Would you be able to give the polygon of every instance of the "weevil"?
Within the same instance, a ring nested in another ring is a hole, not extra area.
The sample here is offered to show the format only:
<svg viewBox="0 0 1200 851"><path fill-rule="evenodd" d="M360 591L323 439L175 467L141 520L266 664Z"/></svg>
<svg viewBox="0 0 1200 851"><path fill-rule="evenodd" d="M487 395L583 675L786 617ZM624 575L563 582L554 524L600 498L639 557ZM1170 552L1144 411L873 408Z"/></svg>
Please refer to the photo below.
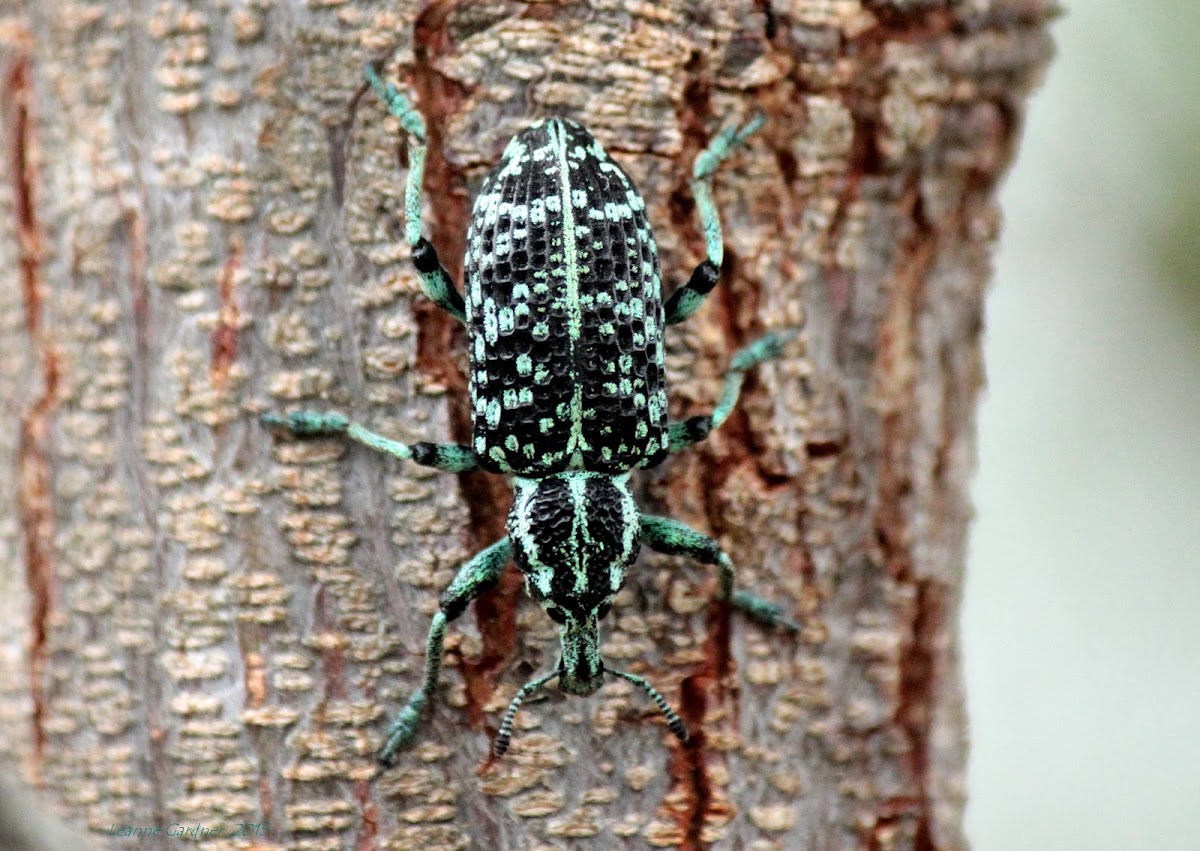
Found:
<svg viewBox="0 0 1200 851"><path fill-rule="evenodd" d="M427 147L424 119L398 88L367 67L366 77L408 137L408 171L405 189L405 234L424 293L467 327L472 442L468 444L399 443L334 413L263 414L262 421L300 436L342 435L382 452L451 473L482 470L509 476L515 492L505 536L464 564L444 593L428 632L423 682L392 721L378 758L388 766L413 741L438 684L446 628L484 591L495 584L511 559L523 575L526 591L560 627L560 657L556 668L527 682L510 702L492 746L497 758L508 750L515 716L523 700L554 679L567 694L586 696L598 691L606 675L626 680L647 693L681 742L689 739L685 724L645 678L607 666L601 656L599 623L608 613L642 545L661 553L686 555L718 568L720 598L766 626L798 630L778 606L735 587L735 565L715 540L671 518L641 514L630 490L630 475L701 441L730 415L749 369L779 354L790 333L769 333L733 355L721 397L711 413L670 421L664 384L664 329L691 316L718 282L723 255L722 232L711 183L718 166L763 124L762 116L720 132L695 160L692 184L707 256L664 304L657 251L643 200L628 176L584 127L563 117L537 121L513 137L476 197L467 235L464 298L421 231L422 180Z"/></svg>

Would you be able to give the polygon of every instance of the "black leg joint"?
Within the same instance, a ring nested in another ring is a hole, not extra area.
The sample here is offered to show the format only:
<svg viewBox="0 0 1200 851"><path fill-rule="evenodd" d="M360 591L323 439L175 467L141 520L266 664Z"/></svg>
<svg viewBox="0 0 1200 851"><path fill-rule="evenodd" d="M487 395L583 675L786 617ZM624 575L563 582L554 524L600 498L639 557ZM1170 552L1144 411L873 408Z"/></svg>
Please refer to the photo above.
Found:
<svg viewBox="0 0 1200 851"><path fill-rule="evenodd" d="M710 433L712 429L712 419L710 415L699 415L688 418L684 423L686 437L689 443L697 443L705 439Z"/></svg>
<svg viewBox="0 0 1200 851"><path fill-rule="evenodd" d="M440 267L439 259L436 251L432 244L422 236L411 251L412 259L415 266L419 273L428 274L437 271Z"/></svg>
<svg viewBox="0 0 1200 851"><path fill-rule="evenodd" d="M440 609L445 615L448 621L453 621L463 614L470 602L468 599L455 599L443 594L440 600Z"/></svg>
<svg viewBox="0 0 1200 851"><path fill-rule="evenodd" d="M455 620L463 614L471 602L480 594L495 587L498 583L498 578L478 586L472 594L465 596L452 595L449 589L441 595L439 602L440 609L445 616L448 622Z"/></svg>
<svg viewBox="0 0 1200 851"><path fill-rule="evenodd" d="M435 466L435 462L439 455L438 448L436 444L428 442L418 442L410 446L412 460L419 464L429 466Z"/></svg>
<svg viewBox="0 0 1200 851"><path fill-rule="evenodd" d="M696 267L689 280L687 287L699 294L704 295L709 293L719 281L720 273L716 265L710 260L706 259Z"/></svg>
<svg viewBox="0 0 1200 851"><path fill-rule="evenodd" d="M684 297L694 293L699 296L706 296L718 283L720 275L718 267L711 261L706 259L695 268L687 284L675 290L669 298L665 306L665 314L668 318L668 322L674 321L670 318L677 315L681 301Z"/></svg>
<svg viewBox="0 0 1200 851"><path fill-rule="evenodd" d="M717 564L722 553L721 549L717 542L710 539L703 544L702 548L703 552L695 554L693 557L702 562L708 564Z"/></svg>

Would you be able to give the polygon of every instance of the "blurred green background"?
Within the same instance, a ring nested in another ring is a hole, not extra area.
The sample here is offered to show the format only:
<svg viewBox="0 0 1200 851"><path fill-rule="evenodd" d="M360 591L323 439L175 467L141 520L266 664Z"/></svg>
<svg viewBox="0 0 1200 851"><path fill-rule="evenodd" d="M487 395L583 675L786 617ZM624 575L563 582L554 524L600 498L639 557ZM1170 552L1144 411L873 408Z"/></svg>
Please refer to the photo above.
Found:
<svg viewBox="0 0 1200 851"><path fill-rule="evenodd" d="M979 470L964 620L972 741L968 828L975 851L1197 851L1200 847L1200 414L1200 0L1074 0L1053 28L1060 52L1031 108L1018 160L1002 194L1005 224L988 311L987 354L989 386L980 414Z"/></svg>

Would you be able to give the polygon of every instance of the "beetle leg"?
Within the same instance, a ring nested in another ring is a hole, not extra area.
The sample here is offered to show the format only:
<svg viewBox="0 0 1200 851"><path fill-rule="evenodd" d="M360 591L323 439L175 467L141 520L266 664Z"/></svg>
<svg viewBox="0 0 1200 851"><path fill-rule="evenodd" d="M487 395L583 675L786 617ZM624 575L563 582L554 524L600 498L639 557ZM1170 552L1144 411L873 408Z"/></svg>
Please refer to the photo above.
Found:
<svg viewBox="0 0 1200 851"><path fill-rule="evenodd" d="M671 295L665 305L665 324L675 324L683 321L689 317L701 306L707 295L719 281L719 267L709 259L705 259L693 271L687 284L675 290Z"/></svg>
<svg viewBox="0 0 1200 851"><path fill-rule="evenodd" d="M433 617L427 640L424 678L421 687L413 693L388 728L385 743L378 755L380 762L389 766L394 763L397 751L407 748L414 740L425 710L437 686L442 664L444 637L447 624L461 616L470 602L496 583L511 557L511 545L507 537L480 552L463 566L441 597L439 610Z"/></svg>
<svg viewBox="0 0 1200 851"><path fill-rule="evenodd" d="M720 426L728 417L737 403L747 372L765 361L776 358L781 354L784 344L796 336L796 331L769 332L733 354L720 399L711 414L694 416L682 421L673 422L668 425L669 452L673 453L691 446L705 439L712 430Z"/></svg>
<svg viewBox="0 0 1200 851"><path fill-rule="evenodd" d="M769 627L779 627L791 632L799 631L799 626L784 616L782 606L735 588L735 566L716 541L680 522L667 517L642 515L640 523L641 541L655 551L667 554L688 556L700 562L718 566L719 596L735 608L743 612L759 623Z"/></svg>
<svg viewBox="0 0 1200 851"><path fill-rule="evenodd" d="M695 197L701 228L705 238L707 257L694 270L687 284L674 291L665 306L665 323L673 324L683 321L696 311L719 280L719 272L723 259L723 239L719 214L712 193L712 177L719 165L751 135L763 126L764 118L760 113L740 128L731 125L727 127L712 140L707 148L698 155L693 170L692 190Z"/></svg>
<svg viewBox="0 0 1200 851"><path fill-rule="evenodd" d="M383 81L373 67L367 65L365 72L368 81L388 107L389 112L398 119L408 138L408 167L405 196L405 226L406 238L411 248L413 261L421 281L423 290L430 299L461 321L465 322L465 307L462 295L440 262L435 249L421 234L421 199L424 167L427 151L425 123L420 113L392 83Z"/></svg>
<svg viewBox="0 0 1200 851"><path fill-rule="evenodd" d="M479 469L476 457L469 447L459 444L438 444L419 442L411 445L392 440L351 422L340 414L305 411L298 411L285 416L270 414L261 415L260 420L265 425L285 428L295 435L303 437L313 437L343 435L378 451L403 459L409 459L419 464L448 472L463 472Z"/></svg>

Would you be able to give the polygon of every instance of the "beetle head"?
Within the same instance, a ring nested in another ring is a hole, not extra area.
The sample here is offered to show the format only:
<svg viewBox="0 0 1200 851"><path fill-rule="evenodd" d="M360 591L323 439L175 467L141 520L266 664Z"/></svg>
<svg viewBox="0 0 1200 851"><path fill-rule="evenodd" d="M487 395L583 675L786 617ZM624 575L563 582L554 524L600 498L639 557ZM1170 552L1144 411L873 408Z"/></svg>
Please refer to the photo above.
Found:
<svg viewBox="0 0 1200 851"><path fill-rule="evenodd" d="M507 523L516 564L524 575L528 592L559 626L562 653L559 667L561 688L571 694L588 695L599 689L605 668L600 658L598 622L607 614L639 549L639 512L628 487L628 477L573 471L538 479L515 479L515 500Z"/></svg>
<svg viewBox="0 0 1200 851"><path fill-rule="evenodd" d="M599 689L606 673L639 686L654 702L679 740L687 741L687 732L679 718L648 682L637 676L607 667L600 656L599 622L607 614L639 549L640 515L628 487L628 476L572 471L539 479L514 478L515 498L507 523L516 565L525 576L526 589L560 627L561 656L557 669L528 682L516 695L504 717L493 750L498 757L508 749L514 717L522 702L545 683L557 678L562 691L576 695L591 695Z"/></svg>

